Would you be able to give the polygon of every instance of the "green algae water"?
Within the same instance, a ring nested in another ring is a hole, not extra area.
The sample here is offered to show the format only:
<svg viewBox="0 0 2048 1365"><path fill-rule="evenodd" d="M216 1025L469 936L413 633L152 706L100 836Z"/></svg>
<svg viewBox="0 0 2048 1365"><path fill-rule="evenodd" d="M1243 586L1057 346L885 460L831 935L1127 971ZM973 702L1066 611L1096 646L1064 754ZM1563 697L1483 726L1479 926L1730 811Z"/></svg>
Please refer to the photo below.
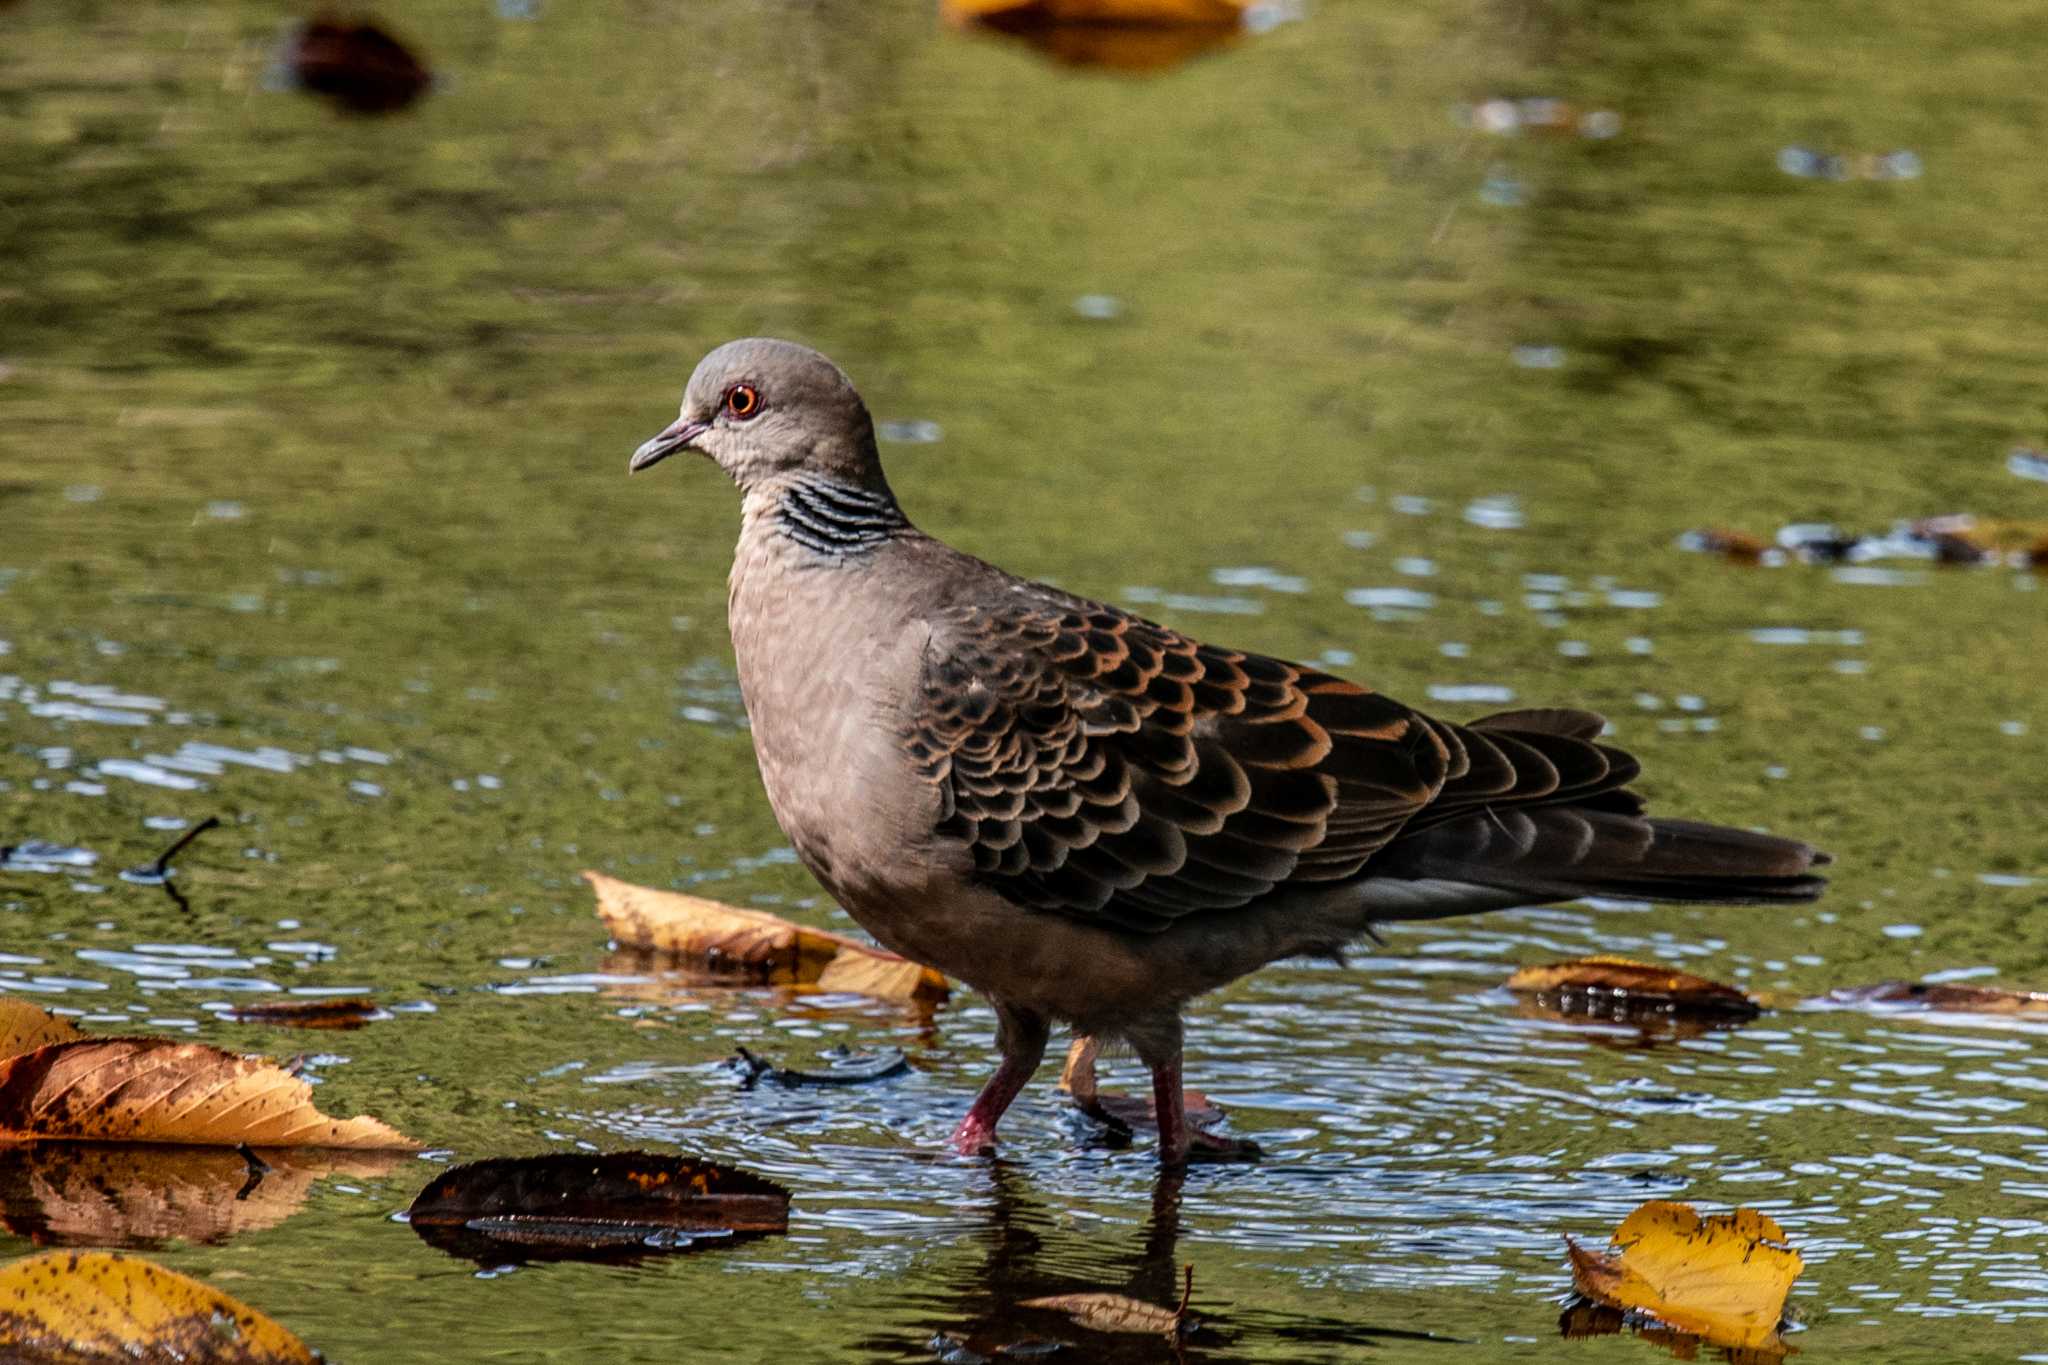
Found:
<svg viewBox="0 0 2048 1365"><path fill-rule="evenodd" d="M1105 1289L1170 1304L1195 1265L1196 1361L1656 1359L1630 1335L1561 1340L1566 1233L1593 1245L1646 1198L1764 1209L1807 1257L1792 1303L1808 1359L2048 1360L2048 1032L2038 1022L1837 1007L1827 992L1893 978L2048 988L2048 713L2040 701L2048 584L2011 563L1945 567L1898 541L1854 562L1747 565L1679 548L1686 531L1825 523L1864 534L1935 514L2048 524L2048 490L2010 450L2043 444L2039 163L2048 120L2039 29L1997 5L1336 4L1270 14L1230 48L1145 76L1072 68L1008 40L946 29L925 5L419 3L385 16L438 73L417 106L387 118L346 117L274 77L282 13L255 3L19 4L0 9L0 846L0 987L107 1031L160 1032L303 1061L328 1113L373 1112L432 1147L426 1158L330 1170L231 1227L132 1233L148 1192L15 1166L2 1196L10 1257L74 1224L104 1229L272 1314L336 1361L924 1360L1026 1339L1068 1341L1062 1359L1170 1360L1164 1341L1088 1335L1022 1299ZM623 477L704 349L755 332L821 346L863 386L905 507L927 529L1012 569L1124 603L1207 639L1316 662L1452 716L1561 701L1604 709L1659 809L1804 835L1838 855L1831 895L1801 910L1568 905L1396 928L1348 965L1282 964L1193 1008L1188 1073L1267 1159L1162 1179L1144 1140L1120 1150L1068 1113L1045 1073L1006 1120L1000 1161L952 1160L941 1143L993 1060L989 1012L963 995L928 1019L873 1001L682 985L608 949L581 868L848 928L791 858L759 792L722 620L736 497L700 463ZM615 1265L482 1266L437 1252L394 1217L449 1160L634 1146L740 1163L793 1189L789 1235ZM1673 1036L1524 1014L1500 985L1514 966L1599 951L1647 957L1738 984L1777 1006L1746 1028ZM804 1067L836 1047L905 1049L912 1072L860 1088L743 1090L725 1061L738 1048ZM225 1021L229 1005L290 995L372 995L391 1017L343 1034ZM225 821L180 856L173 897L120 878L206 814Z"/></svg>

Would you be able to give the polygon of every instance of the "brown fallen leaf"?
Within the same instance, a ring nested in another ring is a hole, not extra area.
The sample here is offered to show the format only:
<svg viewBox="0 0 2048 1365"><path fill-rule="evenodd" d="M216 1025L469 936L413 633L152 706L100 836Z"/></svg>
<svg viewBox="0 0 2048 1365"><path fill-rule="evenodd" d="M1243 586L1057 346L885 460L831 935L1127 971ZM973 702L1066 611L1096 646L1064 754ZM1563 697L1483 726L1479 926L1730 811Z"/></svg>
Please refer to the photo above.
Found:
<svg viewBox="0 0 2048 1365"><path fill-rule="evenodd" d="M1102 1123L1127 1135L1133 1128L1158 1128L1155 1102L1151 1096L1136 1096L1098 1089L1096 1067L1101 1045L1092 1035L1076 1034L1071 1042L1057 1087L1071 1096L1077 1108ZM1184 1112L1190 1127L1206 1130L1223 1121L1223 1110L1199 1090L1184 1090Z"/></svg>
<svg viewBox="0 0 2048 1365"><path fill-rule="evenodd" d="M1867 1006L1928 1011L2003 1015L2048 1013L2048 993L1946 983L1918 983L1890 980L1859 987L1836 988L1820 1002L1832 1005Z"/></svg>
<svg viewBox="0 0 2048 1365"><path fill-rule="evenodd" d="M598 914L619 945L694 959L712 971L764 983L805 984L823 991L858 993L886 999L940 1001L950 992L943 974L846 935L809 928L765 912L731 906L700 897L639 886L590 870L582 874L596 892Z"/></svg>
<svg viewBox="0 0 2048 1365"><path fill-rule="evenodd" d="M484 1160L452 1168L424 1187L407 1212L410 1224L423 1239L454 1254L493 1263L514 1259L619 1258L677 1249L708 1239L786 1231L790 1194L781 1185L744 1171L703 1160L639 1152L602 1155L574 1153Z"/></svg>
<svg viewBox="0 0 2048 1365"><path fill-rule="evenodd" d="M31 1002L12 997L0 997L0 1058L9 1057L55 1043L72 1041L86 1036L67 1020L53 1015Z"/></svg>
<svg viewBox="0 0 2048 1365"><path fill-rule="evenodd" d="M1702 1220L1688 1204L1652 1200L1636 1209L1612 1235L1613 1254L1590 1253L1566 1237L1575 1286L1586 1297L1625 1311L1639 1313L1719 1346L1761 1350L1785 1350L1779 1331L1787 1294L1803 1268L1803 1258L1789 1246L1783 1229L1767 1215L1746 1207Z"/></svg>
<svg viewBox="0 0 2048 1365"><path fill-rule="evenodd" d="M222 1012L222 1017L239 1022L274 1024L291 1027L322 1029L355 1029L378 1018L388 1018L371 999L359 997L259 1002L234 1005Z"/></svg>
<svg viewBox="0 0 2048 1365"><path fill-rule="evenodd" d="M107 1145L86 1143L42 1143L0 1146L0 1226L39 1245L151 1248L175 1239L208 1245L278 1224L302 1207L315 1181L332 1175L368 1180L391 1174L408 1156L395 1152L331 1152L271 1149L247 1153L226 1147Z"/></svg>
<svg viewBox="0 0 2048 1365"><path fill-rule="evenodd" d="M290 36L282 59L301 89L329 98L341 109L358 114L392 113L410 104L431 87L434 78L423 63L403 43L370 21L319 16L301 26Z"/></svg>
<svg viewBox="0 0 2048 1365"><path fill-rule="evenodd" d="M1193 1265L1184 1266L1184 1293L1177 1307L1170 1309L1122 1295L1104 1292L1050 1296L1021 1301L1020 1307L1062 1312L1083 1328L1107 1334L1158 1334L1177 1341L1193 1330L1197 1322L1187 1312L1192 1293Z"/></svg>
<svg viewBox="0 0 2048 1365"><path fill-rule="evenodd" d="M1505 983L1509 991L1545 998L1562 1012L1611 1016L1616 1010L1671 1013L1747 1020L1762 1012L1756 1002L1735 987L1663 966L1615 956L1601 955L1518 969Z"/></svg>
<svg viewBox="0 0 2048 1365"><path fill-rule="evenodd" d="M314 1365L319 1358L291 1332L258 1311L194 1279L138 1258L103 1252L51 1252L12 1262L0 1269L0 1345L8 1359L75 1363L120 1362L142 1365Z"/></svg>
<svg viewBox="0 0 2048 1365"><path fill-rule="evenodd" d="M234 1054L203 1044L163 1038L91 1038L55 1044L0 1061L0 1141L90 1141L400 1150L418 1150L419 1145L372 1117L332 1120L313 1105L310 1085L266 1060Z"/></svg>

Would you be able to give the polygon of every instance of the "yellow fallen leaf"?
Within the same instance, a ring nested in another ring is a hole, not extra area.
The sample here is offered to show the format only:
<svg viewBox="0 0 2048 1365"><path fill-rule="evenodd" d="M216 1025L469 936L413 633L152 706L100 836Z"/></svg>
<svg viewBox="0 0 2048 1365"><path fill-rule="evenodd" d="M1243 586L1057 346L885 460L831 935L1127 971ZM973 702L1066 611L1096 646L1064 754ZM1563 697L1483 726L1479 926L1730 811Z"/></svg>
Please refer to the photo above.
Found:
<svg viewBox="0 0 2048 1365"><path fill-rule="evenodd" d="M12 997L0 997L0 1058L9 1057L54 1043L74 1040L85 1036L71 1023L28 1001Z"/></svg>
<svg viewBox="0 0 2048 1365"><path fill-rule="evenodd" d="M1098 1088L1096 1065L1101 1045L1093 1035L1077 1034L1072 1038L1057 1087L1071 1096L1077 1109L1113 1129L1158 1128L1155 1100L1150 1096L1135 1096ZM1223 1111L1201 1091L1186 1088L1183 1092L1184 1119L1195 1128L1206 1131L1223 1121Z"/></svg>
<svg viewBox="0 0 2048 1365"><path fill-rule="evenodd" d="M1567 1248L1576 1286L1584 1296L1620 1309L1641 1313L1719 1346L1754 1349L1782 1348L1778 1333L1787 1294L1803 1268L1803 1258L1787 1245L1784 1230L1770 1217L1747 1207L1703 1219L1687 1204L1653 1200L1638 1207L1612 1235L1613 1254L1590 1253L1567 1238Z"/></svg>
<svg viewBox="0 0 2048 1365"><path fill-rule="evenodd" d="M83 1141L416 1150L420 1146L374 1118L331 1119L313 1105L310 1085L267 1060L243 1056L198 1043L145 1037L88 1039L50 1045L0 1061L0 1141Z"/></svg>
<svg viewBox="0 0 2048 1365"><path fill-rule="evenodd" d="M1608 1005L1634 1005L1685 1012L1753 1018L1760 1012L1758 1005L1738 988L1663 966L1608 954L1520 968L1510 976L1505 986L1512 992L1543 996L1579 996Z"/></svg>
<svg viewBox="0 0 2048 1365"><path fill-rule="evenodd" d="M319 1358L291 1332L254 1309L198 1281L143 1260L110 1252L53 1252L12 1262L0 1270L0 1347L7 1348L6 1359L75 1362L108 1361L194 1365L313 1365Z"/></svg>
<svg viewBox="0 0 2048 1365"><path fill-rule="evenodd" d="M1193 1266L1184 1267L1184 1292L1178 1307L1170 1309L1126 1296L1107 1292L1084 1293L1043 1297L1022 1301L1019 1306L1063 1312L1083 1328L1109 1334L1158 1334L1176 1340L1185 1334L1191 1324L1187 1311L1192 1291Z"/></svg>
<svg viewBox="0 0 2048 1365"><path fill-rule="evenodd" d="M2006 1015L2048 1013L2048 993L2024 991L1956 983L1914 983L1892 980L1861 987L1837 988L1821 999L1824 1004L1859 1006L1868 1005L1905 1010Z"/></svg>
<svg viewBox="0 0 2048 1365"><path fill-rule="evenodd" d="M700 962L709 970L769 983L812 985L822 990L860 993L888 999L944 1000L950 987L942 974L849 936L806 927L766 912L741 908L700 897L635 885L594 871L582 873L597 895L597 913L620 946L670 954Z"/></svg>

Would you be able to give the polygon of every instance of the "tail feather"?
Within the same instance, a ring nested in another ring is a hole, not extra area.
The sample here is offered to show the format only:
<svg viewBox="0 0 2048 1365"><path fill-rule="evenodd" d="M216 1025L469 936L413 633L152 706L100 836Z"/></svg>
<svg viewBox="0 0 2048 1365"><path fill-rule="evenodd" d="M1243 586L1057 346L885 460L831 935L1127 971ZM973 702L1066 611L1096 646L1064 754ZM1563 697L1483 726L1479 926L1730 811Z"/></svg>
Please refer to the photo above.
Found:
<svg viewBox="0 0 2048 1365"><path fill-rule="evenodd" d="M1626 812L1566 805L1528 809L1485 810L1396 839L1371 865L1373 874L1480 886L1528 896L1529 901L1571 899L1587 896L1703 903L1795 903L1815 900L1827 883L1812 870L1831 861L1828 855L1801 841L1689 820L1640 817Z"/></svg>

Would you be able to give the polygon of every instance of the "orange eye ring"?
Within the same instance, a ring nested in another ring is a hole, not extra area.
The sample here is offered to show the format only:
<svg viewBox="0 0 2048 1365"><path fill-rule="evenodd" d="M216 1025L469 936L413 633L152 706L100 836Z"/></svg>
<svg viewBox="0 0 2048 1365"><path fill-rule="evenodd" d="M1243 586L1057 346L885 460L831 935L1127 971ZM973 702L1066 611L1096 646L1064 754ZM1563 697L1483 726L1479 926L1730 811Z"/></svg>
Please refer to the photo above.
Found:
<svg viewBox="0 0 2048 1365"><path fill-rule="evenodd" d="M758 392L754 387L746 384L736 384L725 393L724 406L729 415L739 420L747 420L756 415L761 407Z"/></svg>

